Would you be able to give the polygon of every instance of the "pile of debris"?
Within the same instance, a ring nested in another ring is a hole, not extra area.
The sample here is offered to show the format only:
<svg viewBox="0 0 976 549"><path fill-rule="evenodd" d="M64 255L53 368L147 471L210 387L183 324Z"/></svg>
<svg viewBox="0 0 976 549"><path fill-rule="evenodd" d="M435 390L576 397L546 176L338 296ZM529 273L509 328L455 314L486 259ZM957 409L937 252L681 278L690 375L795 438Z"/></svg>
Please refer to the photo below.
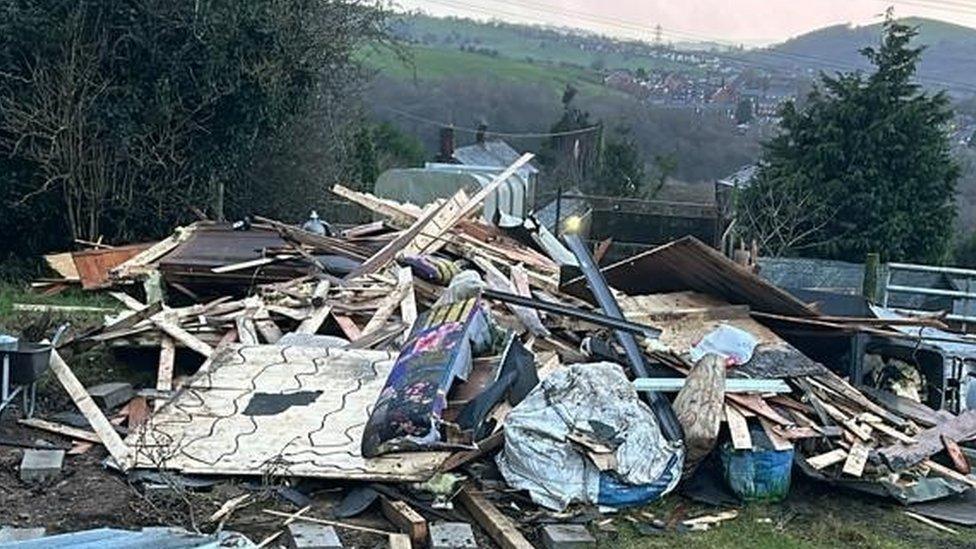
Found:
<svg viewBox="0 0 976 549"><path fill-rule="evenodd" d="M531 221L503 229L474 217L487 196L521 164L516 163L471 197L463 192L420 208L336 186L334 193L373 212L379 220L328 236L260 217L232 226L201 221L158 243L115 254L98 272L76 273L85 287L109 287L127 310L58 347L151 347L160 350L156 386L138 391L125 386L86 390L55 350L49 364L90 425L91 431L31 417L21 422L77 440L73 453L102 443L120 472L288 479L327 479L348 489L346 500L326 518L306 505L297 514L268 509L292 538L332 535L312 528L337 527L388 535L390 546L475 547L473 534L458 506L501 547L530 547L529 538L553 547L566 535L593 541L580 525L545 524L579 507L620 508L655 501L707 470L721 470L722 484L739 500L776 500L788 493L793 462L808 476L911 503L960 493L976 485L960 443L976 438L976 411L950 416L881 392L866 394L777 335L774 323L799 324L814 330L877 333L910 338L891 326L932 325L934 319L831 319L692 238L682 239L601 270L579 237L558 238ZM349 518L378 500L393 531L358 525ZM734 517L734 512L688 519L687 527L700 528ZM199 355L194 372L178 376L177 355ZM53 260L69 275L78 254ZM227 501L225 516L245 501Z"/></svg>

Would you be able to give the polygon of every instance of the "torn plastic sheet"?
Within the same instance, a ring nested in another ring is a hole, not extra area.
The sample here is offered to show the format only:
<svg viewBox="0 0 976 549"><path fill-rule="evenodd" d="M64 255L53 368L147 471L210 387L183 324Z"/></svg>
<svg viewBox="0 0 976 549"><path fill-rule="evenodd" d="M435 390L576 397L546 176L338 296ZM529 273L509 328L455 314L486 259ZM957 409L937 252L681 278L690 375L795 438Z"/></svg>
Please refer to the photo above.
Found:
<svg viewBox="0 0 976 549"><path fill-rule="evenodd" d="M540 383L505 419L505 448L496 458L501 473L511 487L528 490L534 502L551 509L561 510L573 502L617 506L647 503L672 491L680 479L683 457L680 444L672 444L663 436L657 419L648 406L641 401L619 365L602 362L569 366L553 373ZM587 456L587 448L572 442L570 438L591 440L613 452L615 466L602 473Z"/></svg>
<svg viewBox="0 0 976 549"><path fill-rule="evenodd" d="M749 362L758 343L757 338L747 331L722 323L718 328L704 336L689 352L692 362L697 362L706 355L710 353L718 354L737 365L745 364Z"/></svg>

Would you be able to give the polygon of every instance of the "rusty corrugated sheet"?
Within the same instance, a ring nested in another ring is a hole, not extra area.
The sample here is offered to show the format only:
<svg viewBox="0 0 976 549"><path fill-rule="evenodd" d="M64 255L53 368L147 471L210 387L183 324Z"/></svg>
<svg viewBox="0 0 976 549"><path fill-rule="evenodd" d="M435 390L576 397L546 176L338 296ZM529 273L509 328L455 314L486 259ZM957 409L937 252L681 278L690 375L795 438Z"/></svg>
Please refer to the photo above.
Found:
<svg viewBox="0 0 976 549"><path fill-rule="evenodd" d="M215 285L232 285L286 281L308 273L308 266L302 262L288 261L221 274L212 272L213 268L261 258L265 249L279 249L289 246L277 232L269 229L255 228L245 231L235 231L228 225L202 225L197 227L189 238L160 260L158 267L167 282L177 282L199 290L216 289Z"/></svg>
<svg viewBox="0 0 976 549"><path fill-rule="evenodd" d="M611 286L629 295L642 295L667 292L692 291L719 297L732 304L745 305L756 311L795 316L813 316L817 314L812 308L783 290L767 282L746 268L739 265L694 237L685 237L603 268L604 276ZM583 279L576 279L566 285L566 290L576 293L585 288Z"/></svg>
<svg viewBox="0 0 976 549"><path fill-rule="evenodd" d="M87 290L103 288L110 286L109 271L151 246L153 243L143 243L110 248L89 250L72 253L73 260L83 288Z"/></svg>

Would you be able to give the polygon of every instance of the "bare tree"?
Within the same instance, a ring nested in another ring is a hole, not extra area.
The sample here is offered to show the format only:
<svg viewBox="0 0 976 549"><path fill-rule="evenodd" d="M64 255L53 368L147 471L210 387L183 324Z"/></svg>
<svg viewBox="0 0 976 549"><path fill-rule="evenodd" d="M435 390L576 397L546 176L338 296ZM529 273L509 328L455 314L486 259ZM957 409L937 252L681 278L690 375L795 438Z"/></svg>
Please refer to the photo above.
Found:
<svg viewBox="0 0 976 549"><path fill-rule="evenodd" d="M738 221L743 228L745 236L756 241L764 256L780 257L826 244L826 240L820 238L821 232L833 219L832 213L819 201L810 187L782 181L777 183L757 181L751 187L744 189L738 198Z"/></svg>

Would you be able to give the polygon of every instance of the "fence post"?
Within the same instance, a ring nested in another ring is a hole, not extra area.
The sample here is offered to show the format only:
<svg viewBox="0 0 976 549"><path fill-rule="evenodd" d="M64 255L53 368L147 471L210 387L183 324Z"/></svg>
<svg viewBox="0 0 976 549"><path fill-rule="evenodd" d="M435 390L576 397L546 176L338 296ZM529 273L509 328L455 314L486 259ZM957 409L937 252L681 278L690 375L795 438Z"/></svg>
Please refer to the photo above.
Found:
<svg viewBox="0 0 976 549"><path fill-rule="evenodd" d="M876 303L878 294L878 271L880 263L880 257L878 253L873 252L867 254L864 265L864 272L862 288L862 294L870 303Z"/></svg>

